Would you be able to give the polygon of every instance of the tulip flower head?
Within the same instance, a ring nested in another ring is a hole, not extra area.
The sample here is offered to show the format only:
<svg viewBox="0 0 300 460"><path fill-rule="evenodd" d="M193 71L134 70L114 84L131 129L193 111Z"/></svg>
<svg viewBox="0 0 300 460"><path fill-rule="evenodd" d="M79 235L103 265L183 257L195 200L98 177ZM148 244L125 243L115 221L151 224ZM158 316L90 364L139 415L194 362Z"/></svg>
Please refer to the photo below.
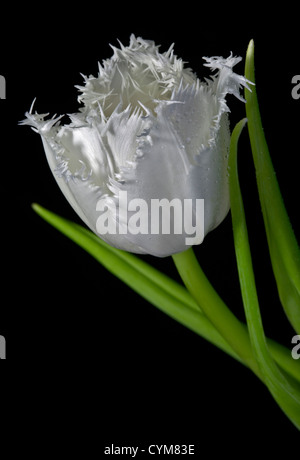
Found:
<svg viewBox="0 0 300 460"><path fill-rule="evenodd" d="M205 65L217 71L210 80L200 81L190 69L184 67L183 61L175 56L172 45L168 51L161 53L155 43L132 35L128 47L113 48L113 56L99 65L98 76L84 77L84 86L78 86L80 93L78 100L82 105L78 113L70 115L70 123L61 125L61 117L49 119L30 110L23 124L29 124L40 134L49 165L63 193L79 216L95 233L112 246L135 253L146 253L162 257L186 250L191 245L201 243L206 234L218 226L224 219L230 209L227 166L230 135L226 95L230 93L241 99L239 92L241 86L247 86L247 80L233 72L232 67L242 59L231 55L226 59L219 57L205 58Z"/></svg>

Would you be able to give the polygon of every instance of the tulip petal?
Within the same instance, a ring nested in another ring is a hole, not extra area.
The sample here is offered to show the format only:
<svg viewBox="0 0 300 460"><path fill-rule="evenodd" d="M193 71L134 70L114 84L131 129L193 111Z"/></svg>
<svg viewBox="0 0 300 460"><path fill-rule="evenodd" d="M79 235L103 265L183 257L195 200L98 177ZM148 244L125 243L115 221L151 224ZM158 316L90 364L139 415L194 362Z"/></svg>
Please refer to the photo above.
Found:
<svg viewBox="0 0 300 460"><path fill-rule="evenodd" d="M188 101L194 101L197 90L189 90L184 93L185 96L188 91L189 95L184 101L174 101L170 103L161 102L158 106L156 117L150 115L146 118L148 122L146 131L140 136L138 149L140 154L135 161L135 167L123 173L124 184L118 186L120 190L126 190L128 194L128 199L141 198L147 202L150 210L151 200L166 198L170 202L176 197L183 202L183 198L192 199L195 204L195 199L204 199L205 214L204 225L204 234L206 234L220 223L228 213L229 207L229 201L227 168L228 148L230 140L230 136L226 114L219 127L219 131L214 141L214 145L206 146L199 142L199 134L202 130L201 121L202 104L198 104L196 109ZM150 254L163 257L187 249L186 240L188 236L184 231L180 236L171 231L169 235L128 235L127 238L134 240ZM192 151L187 149L189 143L184 143L184 131L185 127L198 146L197 157L197 163L191 160ZM189 110L193 111L196 119L195 125L186 126L184 121ZM170 229L174 229L174 221L171 220ZM194 219L198 222L200 217L194 214ZM215 117L215 112L211 112L211 120ZM219 167L211 167L213 161ZM213 94L207 97L214 99ZM198 139L194 140L197 135Z"/></svg>
<svg viewBox="0 0 300 460"><path fill-rule="evenodd" d="M131 114L131 107L129 106L122 112L115 111L109 119L106 126L102 131L102 137L105 137L108 148L116 163L115 174L120 173L123 169L128 167L131 163L135 161L137 145L137 137L141 132L143 128L143 121L140 115L140 112L136 111Z"/></svg>
<svg viewBox="0 0 300 460"><path fill-rule="evenodd" d="M166 199L169 203L176 198L182 200L183 196L187 198L197 198L189 193L185 194L190 167L186 153L179 144L177 139L167 119L158 114L157 117L149 116L147 120L147 127L138 139L138 155L135 159L134 168L123 169L122 174L123 182L116 184L115 192L126 190L129 202L138 198L147 204L149 228L148 234L127 234L126 238L134 242L148 253L158 256L163 257L180 250L186 250L185 233L174 234L174 222L171 216L170 234L151 234L150 223L154 221L151 212L152 200Z"/></svg>
<svg viewBox="0 0 300 460"><path fill-rule="evenodd" d="M118 207L116 192L114 184L122 184L113 179L121 174L122 167L128 171L128 161L134 159L133 155L135 151L128 153L134 130L140 129L139 117L135 115L130 116L129 111L125 111L110 118L109 123L104 127L93 119L93 126L61 126L57 124L58 119L44 120L42 115L26 113L27 119L22 123L31 125L41 136L48 163L61 190L75 211L88 227L95 233L99 235L97 228L97 221L99 217L98 204L100 200L104 200L109 218L115 220ZM115 247L132 252L144 254L145 250L137 244L129 240L126 234L110 233L104 233L99 234L103 240ZM118 131L113 139L114 130L120 125L124 126L124 130ZM128 122L132 128L128 130ZM129 157L126 159L125 151Z"/></svg>
<svg viewBox="0 0 300 460"><path fill-rule="evenodd" d="M246 102L244 98L240 94L240 89L245 86L250 92L251 90L248 84L253 84L252 82L244 77L233 72L232 68L243 59L240 57L233 57L232 52L229 57L225 58L217 56L211 57L202 57L207 62L203 65L211 68L211 70L216 70L218 71L212 81L212 86L216 94L222 95L223 99L227 94L232 94L237 97L240 101Z"/></svg>

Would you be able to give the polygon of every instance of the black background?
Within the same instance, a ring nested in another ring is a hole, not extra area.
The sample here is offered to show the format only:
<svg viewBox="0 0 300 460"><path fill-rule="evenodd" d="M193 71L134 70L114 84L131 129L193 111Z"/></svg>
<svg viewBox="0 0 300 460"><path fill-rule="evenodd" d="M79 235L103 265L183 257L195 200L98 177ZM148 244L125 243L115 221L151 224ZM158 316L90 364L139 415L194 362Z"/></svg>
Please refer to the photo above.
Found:
<svg viewBox="0 0 300 460"><path fill-rule="evenodd" d="M221 451L241 456L260 445L269 451L283 444L290 453L298 433L278 407L262 384L244 367L151 306L110 274L90 257L33 213L31 203L36 202L74 221L80 222L57 187L44 156L40 138L27 127L17 126L36 96L35 108L40 113L60 114L77 112L77 91L73 86L82 83L81 74L97 74L97 63L113 55L109 45L128 44L130 34L154 40L165 52L174 41L175 51L200 77L209 75L208 69L202 67L202 56L234 54L244 56L250 39L255 39L257 89L264 128L282 192L296 235L300 234L299 203L299 124L300 102L291 98L292 77L299 73L299 34L291 11L272 11L263 19L260 11L223 9L212 3L206 8L180 4L163 6L156 4L103 5L99 2L94 4L41 5L37 8L19 8L6 14L7 27L1 31L0 73L6 77L7 89L6 100L0 100L1 134L1 165L2 299L0 313L0 333L7 339L7 357L18 376L19 387L15 394L20 404L26 402L28 385L37 421L54 414L53 439L65 439L66 449L82 440L81 434L87 427L88 437L83 448L94 446L98 455L110 443L122 445L146 445L150 443L197 443L198 454L205 445L213 454ZM266 333L290 348L293 332L281 309L270 265L255 183L255 177L246 129L240 140L239 165L262 314ZM239 318L244 319L234 256L230 215L195 251L207 275L220 294ZM157 259L147 256L146 260L178 280L171 258ZM232 126L245 115L245 105L229 96ZM40 428L39 435L50 449L49 432ZM243 74L244 60L235 70ZM65 426L73 427L68 436ZM24 412L20 420L27 421Z"/></svg>

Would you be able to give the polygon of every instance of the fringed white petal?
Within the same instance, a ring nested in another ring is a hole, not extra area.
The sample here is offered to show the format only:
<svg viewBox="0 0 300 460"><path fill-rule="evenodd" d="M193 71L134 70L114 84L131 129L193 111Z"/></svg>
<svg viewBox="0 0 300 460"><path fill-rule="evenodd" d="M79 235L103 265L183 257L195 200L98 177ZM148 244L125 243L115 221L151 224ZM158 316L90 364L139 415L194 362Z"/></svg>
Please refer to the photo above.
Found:
<svg viewBox="0 0 300 460"><path fill-rule="evenodd" d="M157 100L169 100L174 88L179 86L182 81L186 84L193 84L197 79L190 69L184 68L183 62L174 55L172 47L165 53L159 53L159 47L150 41L131 35L129 48L121 45L121 49L113 47L114 53L111 59L105 60L99 67L98 77L84 77L85 86L76 86L81 92L78 98L88 109L95 108L100 104L104 117L109 118L121 102L125 110L130 104L132 112L143 105L154 113Z"/></svg>
<svg viewBox="0 0 300 460"><path fill-rule="evenodd" d="M80 176L79 171L70 170L69 165L69 159L65 156L66 150L64 146L59 142L59 134L63 128L57 123L58 119L54 120L44 120L43 116L26 112L26 119L21 123L31 125L34 130L38 132L41 136L47 160L51 170L62 192L80 218L94 231L96 230L92 223L94 219L90 218L95 212L95 207L98 200L104 193L91 181L91 177L88 178L84 175ZM77 155L78 167L82 169L83 164Z"/></svg>
<svg viewBox="0 0 300 460"><path fill-rule="evenodd" d="M67 126L60 126L58 122L60 118L45 120L43 115L27 113L27 118L21 123L32 126L34 130L41 135L48 163L61 190L75 211L93 232L98 233L96 226L99 215L97 211L97 205L100 200L104 201L112 220L116 219L115 212L118 208L117 198L114 193L119 189L111 187L113 182L119 186L122 182L121 173L124 168L128 173L130 164L134 160L136 152L136 136L141 128L138 114L130 116L129 111L125 111L110 118L109 123L104 126L91 117L92 125L84 126L80 123L76 127L76 117L72 117L72 124ZM145 253L143 249L129 240L126 235L110 234L102 234L102 239L113 246L132 252Z"/></svg>
<svg viewBox="0 0 300 460"><path fill-rule="evenodd" d="M139 111L131 112L131 108L129 105L125 110L120 112L116 111L114 113L109 119L101 133L102 137L106 139L106 143L113 157L117 167L116 173L120 173L125 168L126 168L135 161L137 146L137 138L143 130L144 122Z"/></svg>
<svg viewBox="0 0 300 460"><path fill-rule="evenodd" d="M253 84L243 76L236 74L232 69L235 65L241 61L242 57L233 57L232 52L229 57L225 58L217 56L211 57L202 57L207 62L203 65L211 68L211 70L218 70L218 74L214 77L212 86L215 93L220 98L224 99L227 94L232 94L245 103L245 99L240 95L240 88L245 87L249 90L251 90L249 84Z"/></svg>

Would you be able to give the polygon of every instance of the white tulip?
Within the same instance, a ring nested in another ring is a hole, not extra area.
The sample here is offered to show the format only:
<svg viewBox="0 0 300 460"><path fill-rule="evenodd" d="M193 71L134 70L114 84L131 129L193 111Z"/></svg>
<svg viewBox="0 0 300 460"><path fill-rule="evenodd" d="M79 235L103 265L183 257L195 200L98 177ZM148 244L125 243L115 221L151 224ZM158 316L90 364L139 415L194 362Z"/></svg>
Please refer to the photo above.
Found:
<svg viewBox="0 0 300 460"><path fill-rule="evenodd" d="M173 46L166 52L161 54L154 43L131 35L129 47L113 48L114 53L111 59L104 60L97 77L84 77L84 86L78 87L81 93L78 99L83 105L79 112L70 116L71 124L60 125L60 117L45 120L46 115L33 114L31 109L23 123L31 125L41 136L45 152L51 169L64 195L83 221L97 234L111 245L134 253L147 253L162 257L186 250L190 244L200 244L207 233L219 225L230 209L227 164L230 136L226 96L229 92L241 99L239 92L241 86L247 86L247 79L232 72L232 67L242 59L231 55L226 59L219 57L205 58L205 65L218 72L210 80L200 81L173 52ZM204 223L203 218L203 199L204 203Z"/></svg>

